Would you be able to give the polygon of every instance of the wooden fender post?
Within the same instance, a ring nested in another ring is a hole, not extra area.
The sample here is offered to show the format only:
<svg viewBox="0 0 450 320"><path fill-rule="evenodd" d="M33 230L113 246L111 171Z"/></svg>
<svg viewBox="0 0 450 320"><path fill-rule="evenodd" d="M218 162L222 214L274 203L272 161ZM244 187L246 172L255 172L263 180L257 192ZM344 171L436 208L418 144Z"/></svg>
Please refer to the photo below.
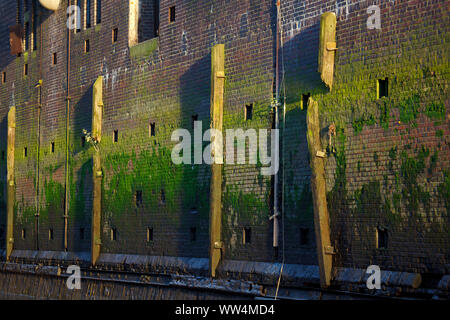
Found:
<svg viewBox="0 0 450 320"><path fill-rule="evenodd" d="M327 12L322 15L321 19L320 28L319 51L318 71L321 75L321 79L331 91L333 84L334 69L336 46L336 14L331 12Z"/></svg>
<svg viewBox="0 0 450 320"><path fill-rule="evenodd" d="M7 233L6 237L7 241L6 248L6 258L8 262L13 251L14 237L13 231L14 225L14 213L15 191L14 164L15 142L16 111L16 107L11 107L8 114L7 153Z"/></svg>
<svg viewBox="0 0 450 320"><path fill-rule="evenodd" d="M311 185L314 209L314 218L316 241L319 266L321 287L325 288L329 286L331 281L332 265L332 257L334 250L330 243L330 233L329 218L326 195L326 186L324 164L324 154L321 147L320 136L320 129L318 103L309 97L307 116L307 137L310 156L310 162L312 174L311 177Z"/></svg>
<svg viewBox="0 0 450 320"><path fill-rule="evenodd" d="M103 102L102 97L102 91L103 77L99 76L95 82L93 88L92 134L92 138L96 140L93 161L93 205L92 228L92 233L91 244L92 248L91 252L92 256L91 259L94 266L99 258L101 247L101 214L102 184L102 175L100 146L102 131Z"/></svg>
<svg viewBox="0 0 450 320"><path fill-rule="evenodd" d="M221 240L222 198L222 164L215 163L215 160L212 165L210 192L210 269L211 277L215 277L217 268L221 259L223 244ZM212 48L211 62L212 60L211 73L211 127L222 132L223 122L223 107L225 74L224 70L225 50L223 44L218 44ZM212 152L217 149L216 144L219 142L215 140L212 143Z"/></svg>

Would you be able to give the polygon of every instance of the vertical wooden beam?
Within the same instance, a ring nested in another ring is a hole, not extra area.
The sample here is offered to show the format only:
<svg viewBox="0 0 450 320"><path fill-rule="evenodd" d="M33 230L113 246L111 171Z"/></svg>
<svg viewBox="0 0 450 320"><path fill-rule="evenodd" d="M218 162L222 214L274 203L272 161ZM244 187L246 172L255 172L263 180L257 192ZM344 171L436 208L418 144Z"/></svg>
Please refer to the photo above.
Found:
<svg viewBox="0 0 450 320"><path fill-rule="evenodd" d="M216 271L221 259L223 245L221 240L222 198L222 164L213 162L212 169L210 191L210 272L212 277L216 277ZM211 61L211 123L211 127L222 132L223 124L223 114L224 92L225 72L224 68L225 60L225 48L223 44L218 44L212 48ZM219 142L215 140L212 143L212 150L218 150L215 144Z"/></svg>
<svg viewBox="0 0 450 320"><path fill-rule="evenodd" d="M320 129L318 103L309 97L307 116L307 137L310 156L310 163L312 172L311 179L311 186L313 198L314 210L314 218L316 241L320 274L321 287L325 288L329 286L331 281L332 263L332 255L334 251L330 243L330 233L329 218L326 195L326 186L324 164L323 154L320 139Z"/></svg>
<svg viewBox="0 0 450 320"><path fill-rule="evenodd" d="M321 78L327 87L331 90L333 85L334 67L336 46L336 17L335 13L329 12L325 12L321 17L320 31L319 50L318 72L321 74Z"/></svg>
<svg viewBox="0 0 450 320"><path fill-rule="evenodd" d="M92 256L91 255L92 264L95 265L100 254L101 246L101 203L102 193L101 195L102 179L101 157L99 143L101 142L102 128L103 104L102 96L103 84L103 77L99 76L93 86L92 123L92 137L94 140L94 145L95 147L93 161L93 205L92 228L92 233L91 244L92 248L91 252Z"/></svg>
<svg viewBox="0 0 450 320"><path fill-rule="evenodd" d="M6 259L9 260L13 249L14 239L13 231L14 225L14 213L15 191L14 163L15 143L16 110L16 107L11 107L8 114L8 120L7 155L7 230Z"/></svg>
<svg viewBox="0 0 450 320"><path fill-rule="evenodd" d="M138 44L138 35L139 13L139 0L130 0L129 3L129 37L128 35L129 41L129 47L131 47L137 44Z"/></svg>

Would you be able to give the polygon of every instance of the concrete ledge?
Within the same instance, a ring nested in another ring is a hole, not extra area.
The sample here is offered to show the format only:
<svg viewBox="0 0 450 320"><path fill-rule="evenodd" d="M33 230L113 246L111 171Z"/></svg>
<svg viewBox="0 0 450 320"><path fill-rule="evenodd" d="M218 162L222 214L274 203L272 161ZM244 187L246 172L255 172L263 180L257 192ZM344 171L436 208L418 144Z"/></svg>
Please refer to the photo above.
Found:
<svg viewBox="0 0 450 320"><path fill-rule="evenodd" d="M381 289L368 289L366 282L370 276L364 269L342 268L337 268L332 283L333 287L341 290L364 293L379 296L415 295L420 294L429 295L430 290L434 290L437 288L420 288L422 281L421 274L417 273L400 272L384 270L381 270Z"/></svg>
<svg viewBox="0 0 450 320"><path fill-rule="evenodd" d="M99 268L103 267L112 267L114 266L118 268L138 272L149 272L165 274L177 273L203 275L208 274L209 268L209 258L180 257L160 256L128 255L124 254L107 254L105 253L100 255L97 265Z"/></svg>
<svg viewBox="0 0 450 320"><path fill-rule="evenodd" d="M47 266L27 264L15 263L10 263L0 262L0 272L7 272L24 274L43 275L59 276L61 273L61 269L56 266Z"/></svg>
<svg viewBox="0 0 450 320"><path fill-rule="evenodd" d="M156 37L155 38L148 40L145 41L130 47L130 57L133 59L145 58L149 58L152 53L159 49L159 39L160 38Z"/></svg>
<svg viewBox="0 0 450 320"><path fill-rule="evenodd" d="M408 287L414 289L416 289L420 287L422 281L420 273L411 273L405 272L387 271L381 270L381 285L389 287ZM367 271L363 269L343 268L337 268L334 279L335 283L361 284L365 286L368 278L370 275L365 272Z"/></svg>
<svg viewBox="0 0 450 320"><path fill-rule="evenodd" d="M256 282L269 285L276 285L279 279L282 263L259 262L255 262L232 260L224 260L220 266L218 271L220 277L230 277L234 279L239 279ZM320 282L319 267L315 265L285 264L283 268L281 283L286 286L319 286Z"/></svg>
<svg viewBox="0 0 450 320"><path fill-rule="evenodd" d="M69 263L78 264L88 263L90 260L90 252L78 252L76 253L72 252L50 251L19 250L13 250L11 256L11 260L14 261L22 260L20 261L31 262L45 261L54 262L65 262Z"/></svg>

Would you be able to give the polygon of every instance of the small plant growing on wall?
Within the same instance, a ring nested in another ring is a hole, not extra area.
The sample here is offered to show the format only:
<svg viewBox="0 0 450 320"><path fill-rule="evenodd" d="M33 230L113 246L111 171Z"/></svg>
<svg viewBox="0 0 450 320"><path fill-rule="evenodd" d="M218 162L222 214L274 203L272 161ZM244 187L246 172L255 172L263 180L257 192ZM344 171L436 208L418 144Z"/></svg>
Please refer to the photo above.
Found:
<svg viewBox="0 0 450 320"><path fill-rule="evenodd" d="M82 131L85 137L86 142L92 145L97 152L99 150L98 145L98 141L96 137L92 137L91 133L89 132L85 129L82 130L84 131Z"/></svg>

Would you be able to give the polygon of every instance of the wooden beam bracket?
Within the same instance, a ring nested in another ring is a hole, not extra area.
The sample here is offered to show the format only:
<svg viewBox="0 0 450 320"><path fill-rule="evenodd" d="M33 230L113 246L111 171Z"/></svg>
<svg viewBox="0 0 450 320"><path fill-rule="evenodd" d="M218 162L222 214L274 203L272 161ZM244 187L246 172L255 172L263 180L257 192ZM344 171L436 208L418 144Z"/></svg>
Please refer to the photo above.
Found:
<svg viewBox="0 0 450 320"><path fill-rule="evenodd" d="M325 250L325 254L331 255L335 255L336 254L335 250L333 246L327 246L323 249Z"/></svg>
<svg viewBox="0 0 450 320"><path fill-rule="evenodd" d="M317 151L316 156L317 157L321 158L325 158L327 157L326 152L322 151Z"/></svg>
<svg viewBox="0 0 450 320"><path fill-rule="evenodd" d="M217 71L216 73L216 77L219 78L224 78L222 79L226 78L225 73L224 71Z"/></svg>
<svg viewBox="0 0 450 320"><path fill-rule="evenodd" d="M327 48L325 48L329 51L334 51L338 50L336 42L332 41L333 42L327 42Z"/></svg>

